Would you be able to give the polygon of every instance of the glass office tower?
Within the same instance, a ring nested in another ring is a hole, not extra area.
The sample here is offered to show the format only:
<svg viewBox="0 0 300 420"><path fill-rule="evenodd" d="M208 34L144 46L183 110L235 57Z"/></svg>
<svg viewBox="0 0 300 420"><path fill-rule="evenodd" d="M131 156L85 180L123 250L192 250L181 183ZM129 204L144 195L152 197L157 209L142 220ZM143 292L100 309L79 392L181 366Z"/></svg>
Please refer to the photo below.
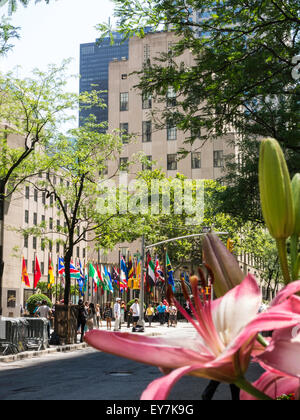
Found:
<svg viewBox="0 0 300 420"><path fill-rule="evenodd" d="M114 33L115 42L112 46L110 38L105 38L101 43L97 44L98 42L81 44L80 47L80 92L95 90L100 91L108 91L108 79L109 63L115 60L128 59L128 41L122 42L122 38L120 34ZM85 119L91 114L94 114L97 118L97 123L108 121L108 108L103 108L96 107L86 110L81 110L79 116L79 125L83 124ZM101 96L108 107L108 93L106 92L101 95Z"/></svg>

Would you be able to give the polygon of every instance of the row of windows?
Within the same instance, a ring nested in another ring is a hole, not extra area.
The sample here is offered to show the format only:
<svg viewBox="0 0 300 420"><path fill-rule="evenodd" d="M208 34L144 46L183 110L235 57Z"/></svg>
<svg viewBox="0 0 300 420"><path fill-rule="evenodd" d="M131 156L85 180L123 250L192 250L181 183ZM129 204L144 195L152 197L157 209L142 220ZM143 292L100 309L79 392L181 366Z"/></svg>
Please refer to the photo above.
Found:
<svg viewBox="0 0 300 420"><path fill-rule="evenodd" d="M143 121L142 124L142 142L151 142L152 140L152 122L150 121ZM174 124L170 119L167 123L167 140L169 141L173 141L177 140L177 128ZM121 123L120 126L121 138L124 144L128 143L129 139L128 134L129 136L129 125L126 121L126 123ZM193 134L191 133L191 135L195 135ZM200 134L199 132L198 137Z"/></svg>
<svg viewBox="0 0 300 420"><path fill-rule="evenodd" d="M213 152L213 164L214 168L222 168L224 165L224 157L223 150L218 150ZM191 152L191 169L201 169L201 152ZM174 154L167 154L167 170L177 170L178 157L176 153ZM125 157L120 159L120 167L122 170L126 170L128 166L128 159L129 158ZM143 163L143 170L150 169L149 165ZM152 161L152 156L146 156L149 161Z"/></svg>
<svg viewBox="0 0 300 420"><path fill-rule="evenodd" d="M64 250L62 245L58 242L57 241L55 247L57 255L58 254L60 254L61 250ZM32 237L32 248L33 250L37 250L37 237ZM29 247L29 238L26 234L24 237L24 248L28 249ZM46 241L42 239L41 242L41 246L40 244L41 251L45 251L46 247ZM49 250L51 253L53 250L53 242L51 241L47 241ZM76 257L79 258L81 257L80 254L80 247L76 247ZM82 259L86 257L86 250L84 247L82 250Z"/></svg>
<svg viewBox="0 0 300 420"><path fill-rule="evenodd" d="M170 108L171 107L175 107L177 104L177 96L175 91L173 87L169 87L167 92L166 99L166 106ZM128 111L129 109L129 93L127 92L121 92L120 95L120 111ZM151 109L152 107L152 96L150 93L146 93L142 95L142 109L146 110L147 109ZM127 75L123 74L121 79L126 79Z"/></svg>

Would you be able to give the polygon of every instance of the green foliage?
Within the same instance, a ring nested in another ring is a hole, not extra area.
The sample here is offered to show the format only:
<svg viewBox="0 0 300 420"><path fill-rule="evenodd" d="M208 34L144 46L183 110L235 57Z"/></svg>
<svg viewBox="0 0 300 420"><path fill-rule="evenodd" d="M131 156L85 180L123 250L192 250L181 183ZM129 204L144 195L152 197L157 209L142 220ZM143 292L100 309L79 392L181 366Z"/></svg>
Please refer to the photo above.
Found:
<svg viewBox="0 0 300 420"><path fill-rule="evenodd" d="M48 297L43 294L34 294L26 302L28 310L31 315L33 314L33 312L37 306L38 303L44 301L44 300L47 301L47 305L51 308L52 307L52 303Z"/></svg>

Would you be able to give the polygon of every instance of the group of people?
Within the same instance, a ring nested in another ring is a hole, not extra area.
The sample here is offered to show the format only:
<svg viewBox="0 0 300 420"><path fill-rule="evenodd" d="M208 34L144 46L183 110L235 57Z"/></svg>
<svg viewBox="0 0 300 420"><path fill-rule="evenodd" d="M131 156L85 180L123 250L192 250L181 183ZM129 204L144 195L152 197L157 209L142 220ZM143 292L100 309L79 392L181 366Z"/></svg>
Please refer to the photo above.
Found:
<svg viewBox="0 0 300 420"><path fill-rule="evenodd" d="M102 321L105 321L107 330L112 330L112 320L115 320L113 328L114 331L121 331L122 325L127 321L127 328L130 328L131 324L135 329L140 318L140 305L137 297L128 309L126 303L119 298L116 298L115 303L107 302L102 309L99 304L94 305L93 303L85 302L84 304L83 300L79 300L78 304L79 308L78 315L78 331L81 335L80 342L83 342L84 332L98 328L102 328ZM165 300L155 307L151 304L148 305L145 312L145 318L149 325L150 328L156 315L161 326L167 323L168 327L172 326L176 327L177 323L177 308L172 304L169 305Z"/></svg>

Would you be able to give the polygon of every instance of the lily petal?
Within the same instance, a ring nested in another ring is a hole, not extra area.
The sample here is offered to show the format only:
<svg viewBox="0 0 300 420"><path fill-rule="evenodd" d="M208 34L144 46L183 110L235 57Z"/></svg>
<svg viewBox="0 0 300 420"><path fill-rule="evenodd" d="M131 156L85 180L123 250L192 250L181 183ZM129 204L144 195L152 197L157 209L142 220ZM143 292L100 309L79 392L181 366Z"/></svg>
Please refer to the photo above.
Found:
<svg viewBox="0 0 300 420"><path fill-rule="evenodd" d="M197 345L202 350L201 342L188 340L189 347L195 346L195 351L188 348L182 347L182 342L175 347L173 339L169 344L168 339L139 336L133 334L92 330L85 335L85 341L90 345L98 350L140 362L164 368L178 368L194 362L194 364L204 364L214 358L207 352L197 350Z"/></svg>
<svg viewBox="0 0 300 420"><path fill-rule="evenodd" d="M169 374L163 377L157 379L150 383L146 389L141 396L141 400L166 400L168 397L174 385L185 375L191 372L199 369L199 366L195 365L196 366L187 366L177 369L173 371Z"/></svg>
<svg viewBox="0 0 300 420"><path fill-rule="evenodd" d="M300 331L299 325L295 328L290 328L275 332L269 347L268 346L264 353L257 357L258 361L262 362L265 368L274 372L282 372L288 375L296 377L300 379L300 334L296 334Z"/></svg>
<svg viewBox="0 0 300 420"><path fill-rule="evenodd" d="M272 301L271 305L273 306L277 305L281 303L286 299L298 292L300 291L300 280L299 280L289 284L277 294L276 298Z"/></svg>
<svg viewBox="0 0 300 420"><path fill-rule="evenodd" d="M261 376L259 380L254 383L253 382L253 386L270 397L274 399L279 397L284 394L288 395L293 393L297 394L299 386L299 380L295 378L289 377L284 377L268 372L266 372ZM240 396L240 400L256 400L256 398L250 395L244 391L241 391Z"/></svg>

